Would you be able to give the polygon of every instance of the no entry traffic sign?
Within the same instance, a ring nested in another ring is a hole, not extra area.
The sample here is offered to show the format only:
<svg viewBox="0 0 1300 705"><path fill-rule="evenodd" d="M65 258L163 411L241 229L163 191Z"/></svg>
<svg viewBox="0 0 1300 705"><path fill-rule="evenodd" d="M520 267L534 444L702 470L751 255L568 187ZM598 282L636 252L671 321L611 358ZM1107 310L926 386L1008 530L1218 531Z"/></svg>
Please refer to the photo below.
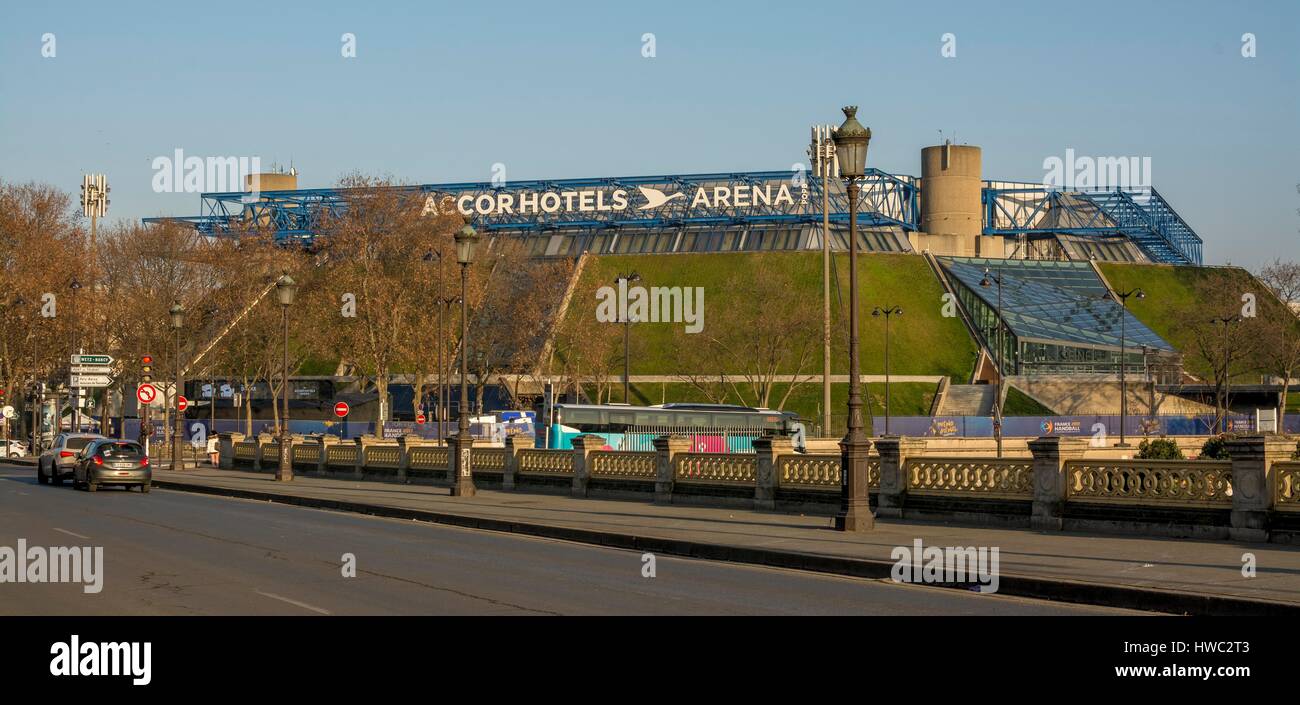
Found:
<svg viewBox="0 0 1300 705"><path fill-rule="evenodd" d="M157 396L157 389L151 384L145 383L140 385L137 390L137 400L142 404L147 405L153 403Z"/></svg>
<svg viewBox="0 0 1300 705"><path fill-rule="evenodd" d="M179 411L185 411L188 406L188 400L183 395L178 397L177 407Z"/></svg>
<svg viewBox="0 0 1300 705"><path fill-rule="evenodd" d="M334 412L339 418L345 417L350 413L350 406L345 402L340 401L335 404L334 408Z"/></svg>
<svg viewBox="0 0 1300 705"><path fill-rule="evenodd" d="M416 423L422 425L426 423L426 415L423 413L419 413L416 418Z"/></svg>

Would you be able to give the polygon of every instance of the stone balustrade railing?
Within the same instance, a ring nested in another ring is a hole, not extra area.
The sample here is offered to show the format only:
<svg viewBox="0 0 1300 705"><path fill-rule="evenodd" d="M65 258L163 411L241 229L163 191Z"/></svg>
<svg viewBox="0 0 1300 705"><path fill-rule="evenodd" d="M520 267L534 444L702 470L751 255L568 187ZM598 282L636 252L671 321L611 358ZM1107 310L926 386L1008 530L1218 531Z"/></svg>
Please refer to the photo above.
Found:
<svg viewBox="0 0 1300 705"><path fill-rule="evenodd" d="M749 454L706 453L685 453L677 455L674 470L675 480L681 482L697 482L701 483L754 486L757 475L757 456Z"/></svg>
<svg viewBox="0 0 1300 705"><path fill-rule="evenodd" d="M1227 461L1129 460L1073 460L1066 463L1066 497L1069 502L1120 503L1139 503L1160 506L1189 507L1232 507L1232 463Z"/></svg>
<svg viewBox="0 0 1300 705"><path fill-rule="evenodd" d="M522 474L540 474L566 476L573 475L573 455L572 451L536 449L529 449L520 452L518 458L518 472Z"/></svg>
<svg viewBox="0 0 1300 705"><path fill-rule="evenodd" d="M657 456L656 452L608 451L593 451L590 456L591 462L591 476L596 477L625 478L654 480L656 475L656 460Z"/></svg>
<svg viewBox="0 0 1300 705"><path fill-rule="evenodd" d="M944 496L973 496L1003 499L1031 499L1033 489L1033 461L1021 459L989 459L923 456L908 458L905 468L908 494Z"/></svg>
<svg viewBox="0 0 1300 705"><path fill-rule="evenodd" d="M1142 524L1173 534L1196 533L1255 541L1286 535L1300 536L1300 462L1289 459L1295 443L1278 437L1252 436L1229 442L1231 461L1161 461L1088 459L1086 439L1043 437L1029 443L1033 458L990 458L926 455L920 440L891 437L876 439L867 484L878 516L889 518L929 517L966 520L976 516L1043 530L1127 528ZM788 438L756 438L753 454L697 453L685 436L658 437L651 452L606 451L603 438L579 435L572 450L534 449L531 438L509 437L505 447L475 447L472 451L475 483L511 490L568 491L577 496L641 496L662 504L680 501L723 501L761 508L834 513L841 497L840 455L795 453ZM354 442L295 439L292 456L296 470L391 480L448 482L449 449L411 437L394 442L365 437ZM246 439L240 434L221 434L221 466L272 470L279 461L277 439L268 436Z"/></svg>
<svg viewBox="0 0 1300 705"><path fill-rule="evenodd" d="M1279 511L1300 512L1300 461L1292 461L1288 462L1278 462L1274 466L1276 494L1274 508Z"/></svg>

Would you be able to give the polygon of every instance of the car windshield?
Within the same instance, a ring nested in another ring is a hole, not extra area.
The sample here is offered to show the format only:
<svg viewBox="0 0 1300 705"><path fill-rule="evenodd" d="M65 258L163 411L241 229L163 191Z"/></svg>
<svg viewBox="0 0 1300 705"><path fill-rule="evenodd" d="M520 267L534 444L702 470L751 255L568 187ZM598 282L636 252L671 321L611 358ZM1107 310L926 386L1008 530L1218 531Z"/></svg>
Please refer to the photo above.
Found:
<svg viewBox="0 0 1300 705"><path fill-rule="evenodd" d="M78 450L83 448L95 439L86 437L84 438L73 437L66 440L66 448L72 450Z"/></svg>
<svg viewBox="0 0 1300 705"><path fill-rule="evenodd" d="M125 442L100 445L100 452L105 458L118 457L124 457L142 454L140 446L135 443Z"/></svg>

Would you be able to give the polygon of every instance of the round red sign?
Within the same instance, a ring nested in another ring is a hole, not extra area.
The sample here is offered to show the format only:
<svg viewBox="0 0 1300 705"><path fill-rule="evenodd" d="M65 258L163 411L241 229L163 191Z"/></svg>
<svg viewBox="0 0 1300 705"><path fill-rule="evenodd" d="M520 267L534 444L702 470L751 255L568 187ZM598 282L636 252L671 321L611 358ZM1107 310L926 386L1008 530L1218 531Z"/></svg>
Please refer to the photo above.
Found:
<svg viewBox="0 0 1300 705"><path fill-rule="evenodd" d="M426 423L426 417L424 413L417 414L416 420L417 424L421 424L422 425Z"/></svg>
<svg viewBox="0 0 1300 705"><path fill-rule="evenodd" d="M188 407L188 400L183 396L178 396L178 404L177 406L178 410L183 411Z"/></svg>
<svg viewBox="0 0 1300 705"><path fill-rule="evenodd" d="M334 412L339 418L345 417L350 413L350 406L345 402L339 401L334 407Z"/></svg>

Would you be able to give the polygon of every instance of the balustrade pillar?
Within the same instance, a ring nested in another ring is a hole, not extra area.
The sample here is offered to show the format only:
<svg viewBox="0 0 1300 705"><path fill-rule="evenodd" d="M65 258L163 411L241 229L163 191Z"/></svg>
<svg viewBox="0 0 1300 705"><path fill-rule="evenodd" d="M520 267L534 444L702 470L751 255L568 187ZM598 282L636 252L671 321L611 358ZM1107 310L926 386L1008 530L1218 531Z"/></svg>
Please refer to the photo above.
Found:
<svg viewBox="0 0 1300 705"><path fill-rule="evenodd" d="M234 432L218 433L219 445L219 469L233 469L234 454L235 445L243 441L245 436L241 433Z"/></svg>
<svg viewBox="0 0 1300 705"><path fill-rule="evenodd" d="M520 452L534 447L535 441L534 436L517 434L507 436L505 440L505 458L502 485L502 489L507 491L516 489L516 477L519 471L520 457Z"/></svg>
<svg viewBox="0 0 1300 705"><path fill-rule="evenodd" d="M257 445L254 458L253 471L263 471L262 459L263 447L274 442L274 436L264 432L257 435L256 443Z"/></svg>
<svg viewBox="0 0 1300 705"><path fill-rule="evenodd" d="M328 471L328 461L329 447L336 445L341 441L336 437L331 435L323 435L320 439L319 457L317 463L317 473L322 475Z"/></svg>
<svg viewBox="0 0 1300 705"><path fill-rule="evenodd" d="M573 465L573 476L571 494L575 497L586 497L588 484L590 476L590 452L603 449L607 443L603 437L596 435L579 435L571 440L574 452Z"/></svg>
<svg viewBox="0 0 1300 705"><path fill-rule="evenodd" d="M1276 479L1272 468L1275 462L1288 460L1295 447L1295 442L1276 435L1248 435L1229 440L1226 445L1232 464L1232 505L1229 536L1233 540L1264 543L1269 537L1269 519L1274 506Z"/></svg>
<svg viewBox="0 0 1300 705"><path fill-rule="evenodd" d="M674 485L674 471L675 455L682 453L689 452L691 448L691 440L689 436L677 434L658 436L652 441L656 452L656 475L654 504L671 504Z"/></svg>
<svg viewBox="0 0 1300 705"><path fill-rule="evenodd" d="M778 469L779 456L794 453L792 439L786 436L757 437L752 444L757 457L756 480L754 507L758 510L774 510L776 505L776 491L779 484Z"/></svg>
<svg viewBox="0 0 1300 705"><path fill-rule="evenodd" d="M1040 531L1058 531L1063 529L1064 508L1067 492L1066 461L1083 458L1088 446L1088 440L1080 438L1065 438L1057 436L1044 436L1030 441L1028 445L1033 457L1033 471L1034 481L1031 528Z"/></svg>
<svg viewBox="0 0 1300 705"><path fill-rule="evenodd" d="M410 463L410 448L421 446L421 439L417 434L410 433L400 436L396 439L398 444L398 460L397 477L400 482L405 483L408 481L408 471Z"/></svg>
<svg viewBox="0 0 1300 705"><path fill-rule="evenodd" d="M922 454L925 449L925 443L922 439L886 436L874 441L879 455L880 469L880 483L877 498L877 517L902 518L909 484L906 469L907 458Z"/></svg>
<svg viewBox="0 0 1300 705"><path fill-rule="evenodd" d="M359 480L363 478L366 450L369 445L373 445L377 440L374 436L364 435L356 438L355 441L356 448L354 472L355 478Z"/></svg>

